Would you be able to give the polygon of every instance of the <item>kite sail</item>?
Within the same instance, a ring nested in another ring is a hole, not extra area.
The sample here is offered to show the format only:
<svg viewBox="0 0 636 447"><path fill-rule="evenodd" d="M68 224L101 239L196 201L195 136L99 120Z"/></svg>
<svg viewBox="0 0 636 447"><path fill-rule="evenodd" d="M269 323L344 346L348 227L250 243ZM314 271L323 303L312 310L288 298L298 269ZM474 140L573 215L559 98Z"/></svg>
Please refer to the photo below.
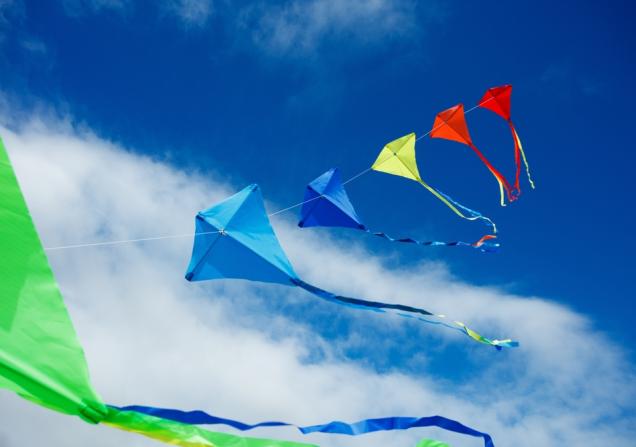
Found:
<svg viewBox="0 0 636 447"><path fill-rule="evenodd" d="M439 190L431 186L422 180L417 166L415 150L416 137L415 133L411 133L390 142L384 146L371 168L373 170L403 177L417 182L425 188L450 208L458 216L468 220L482 220L492 228L493 233L497 232L496 226L493 221L474 210L467 208Z"/></svg>
<svg viewBox="0 0 636 447"><path fill-rule="evenodd" d="M341 180L340 171L336 168L332 168L315 179L307 185L299 223L299 227L341 227L358 229L393 242L411 243L426 246L457 246L472 247L484 252L494 252L500 244L490 242L489 239L493 239L494 235L486 235L476 242L472 243L461 241L442 242L438 241L421 241L410 238L394 238L382 232L374 232L370 230L362 223L349 198Z"/></svg>
<svg viewBox="0 0 636 447"><path fill-rule="evenodd" d="M183 447L317 447L310 444L245 437L205 430L192 424L223 424L244 430L248 427L236 421L211 416L201 412L185 412L134 406L120 408L105 405L90 383L87 362L23 197L8 156L0 139L0 220L2 227L0 234L0 332L0 387L14 392L22 397L47 408L66 414L77 416L92 424L100 423L167 443ZM316 426L297 428L303 433L326 433L356 435L380 430L384 431L434 426L459 433L483 438L485 447L494 447L491 437L455 421L439 416L420 418L406 418L392 417L366 420L351 424L337 422ZM438 441L422 440L417 447L443 447ZM291 425L282 423L262 423L257 426Z"/></svg>
<svg viewBox="0 0 636 447"><path fill-rule="evenodd" d="M521 168L521 159L523 159L529 183L534 190L535 186L530 174L530 170L524 150L517 132L511 118L511 101L512 85L503 85L505 86L493 87L488 89L478 104L479 107L487 109L502 117L508 124L510 128L514 142L516 174L514 186L516 190L520 192L520 184L519 180Z"/></svg>
<svg viewBox="0 0 636 447"><path fill-rule="evenodd" d="M337 295L314 286L301 280L295 272L276 236L265 211L262 196L258 185L253 184L221 202L198 213L195 219L195 235L191 260L185 276L188 281L198 281L228 278L274 283L299 287L316 296L330 302L350 307L381 312L392 311L403 317L413 317L425 322L443 325L457 330L474 340L497 348L518 346L517 342L509 339L503 340L492 340L479 335L458 321L448 324L443 321L432 321L423 317L436 317L444 319L444 315L437 315L426 310L406 305L371 301Z"/></svg>
<svg viewBox="0 0 636 447"><path fill-rule="evenodd" d="M510 203L518 198L518 190L512 187L506 178L494 167L477 147L473 143L466 123L463 104L459 104L439 113L436 117L430 135L431 138L439 138L454 141L468 146L475 152L490 171L498 182L500 193L500 200L501 206L506 206L505 202L504 189Z"/></svg>

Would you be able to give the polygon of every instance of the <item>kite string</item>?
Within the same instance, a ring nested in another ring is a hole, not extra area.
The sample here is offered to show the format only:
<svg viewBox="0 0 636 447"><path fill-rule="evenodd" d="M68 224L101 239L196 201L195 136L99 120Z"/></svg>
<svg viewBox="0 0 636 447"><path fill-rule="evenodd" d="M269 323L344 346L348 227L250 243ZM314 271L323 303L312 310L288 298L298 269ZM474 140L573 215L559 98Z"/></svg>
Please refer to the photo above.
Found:
<svg viewBox="0 0 636 447"><path fill-rule="evenodd" d="M98 246L117 245L129 243L170 239L182 238L210 234L216 234L222 231L209 231L211 232L188 233L184 234L170 235L163 236L142 238L122 240L98 242L93 243L77 244L44 248L44 250L49 251L61 250L65 249L78 248Z"/></svg>
<svg viewBox="0 0 636 447"><path fill-rule="evenodd" d="M271 217L277 215L305 204L314 201L323 197L324 195L320 195L295 204L280 210L268 214L268 217ZM364 170L345 181L341 184L345 185L355 180L365 174L369 172L372 168L368 168Z"/></svg>
<svg viewBox="0 0 636 447"><path fill-rule="evenodd" d="M53 251L67 249L88 247L116 245L140 242L190 237L199 235L219 233L219 231L213 231L215 232L191 233L153 237L113 241L69 245L45 248L46 251ZM323 194L309 199L268 214L268 217L275 216L303 205L323 197ZM345 185L355 180L371 171L371 168L367 168L342 183ZM492 97L487 100L480 103L463 112L466 114L473 111L490 100L495 99ZM443 125L443 124L433 128L416 139L416 142L425 137Z"/></svg>
<svg viewBox="0 0 636 447"><path fill-rule="evenodd" d="M310 199L300 202L277 211L272 213L268 214L268 218L298 207L323 197L323 195L319 195ZM353 176L341 184L345 185L353 181L366 174L372 170L372 168L366 168L366 169ZM415 139L416 142L429 135L434 131L446 124L442 123ZM464 114L467 114L473 111L482 105L494 99L494 97L492 97L474 106L469 109L465 110Z"/></svg>

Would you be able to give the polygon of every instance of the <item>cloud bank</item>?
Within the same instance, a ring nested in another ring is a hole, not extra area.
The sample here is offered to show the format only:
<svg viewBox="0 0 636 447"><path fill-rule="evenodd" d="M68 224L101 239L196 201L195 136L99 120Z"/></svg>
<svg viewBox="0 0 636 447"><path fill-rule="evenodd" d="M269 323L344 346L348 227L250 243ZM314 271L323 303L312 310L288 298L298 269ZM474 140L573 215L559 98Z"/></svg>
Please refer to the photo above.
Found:
<svg viewBox="0 0 636 447"><path fill-rule="evenodd" d="M86 352L95 386L106 402L116 404L145 404L189 409L200 408L215 414L249 421L280 419L305 424L391 415L445 415L492 434L497 446L630 446L636 434L634 365L587 317L540 297L520 297L495 287L477 287L457 279L442 262L394 266L394 259L368 252L363 245L297 227L288 215L272 222L301 277L333 291L374 299L389 299L445 313L466 322L487 336L516 338L523 343L518 351L496 352L453 332L396 318L349 310L319 301L301 291L281 286L232 281L191 284L182 279L192 246L190 238L105 247L51 251L49 256ZM25 126L0 128L45 247L192 232L194 213L241 188L213 172L193 172L136 153L67 121L32 115ZM3 391L0 395L0 446L159 446L151 441L48 412ZM358 439L320 435L303 437L290 430L258 430L250 435L302 440L328 446L358 446L413 445L420 437L436 437L456 447L479 446L481 441L432 430L370 435Z"/></svg>

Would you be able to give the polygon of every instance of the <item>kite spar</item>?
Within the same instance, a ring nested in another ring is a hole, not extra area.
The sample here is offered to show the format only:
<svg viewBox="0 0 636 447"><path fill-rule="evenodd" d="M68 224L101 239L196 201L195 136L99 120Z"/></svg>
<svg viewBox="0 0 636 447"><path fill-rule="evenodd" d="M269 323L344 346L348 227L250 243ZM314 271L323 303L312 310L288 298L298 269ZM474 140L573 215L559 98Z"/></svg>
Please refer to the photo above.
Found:
<svg viewBox="0 0 636 447"><path fill-rule="evenodd" d="M356 212L348 196L340 177L340 171L336 168L332 168L315 179L307 185L299 223L299 227L343 227L361 230L378 237L394 242L408 243L426 246L461 246L475 248L484 252L496 251L499 244L487 241L495 237L492 235L487 235L473 243L458 241L445 242L437 241L422 241L409 238L394 238L382 232L373 232L364 225Z"/></svg>
<svg viewBox="0 0 636 447"><path fill-rule="evenodd" d="M498 348L518 346L518 342L508 339L503 340L489 339L478 334L459 322L432 321L422 317L436 317L444 320L446 317L412 306L372 301L338 295L319 288L304 281L297 275L282 248L272 228L264 207L262 196L258 185L253 184L221 202L198 213L195 219L195 235L191 260L185 276L188 281L198 281L229 278L275 283L290 286L297 286L320 298L333 303L350 307L381 312L391 311L403 317L414 318L428 323L439 324L458 330L475 341Z"/></svg>

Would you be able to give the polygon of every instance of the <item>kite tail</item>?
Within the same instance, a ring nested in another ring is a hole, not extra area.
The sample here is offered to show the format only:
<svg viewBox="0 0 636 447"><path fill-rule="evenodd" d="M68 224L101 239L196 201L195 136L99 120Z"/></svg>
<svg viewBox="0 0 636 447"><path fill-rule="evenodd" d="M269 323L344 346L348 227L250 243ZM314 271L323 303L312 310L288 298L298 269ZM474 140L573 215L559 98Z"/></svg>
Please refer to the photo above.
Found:
<svg viewBox="0 0 636 447"><path fill-rule="evenodd" d="M446 194L439 190L435 191L455 206L465 212L469 216L460 215L466 219L471 220L481 220L487 225L491 227L494 234L498 233L497 232L497 228L495 223L489 218L483 215L479 212L475 210L469 208L461 204ZM494 235L491 235L494 239Z"/></svg>
<svg viewBox="0 0 636 447"><path fill-rule="evenodd" d="M529 165L521 142L517 132L511 120L509 123L515 144L516 151L518 151L518 155L520 153L524 163L529 183L532 189L535 189L535 185L531 177ZM518 166L518 170L520 170L520 163Z"/></svg>
<svg viewBox="0 0 636 447"><path fill-rule="evenodd" d="M515 136L515 132L514 127L511 120L507 120L512 133L514 144L515 171L515 180L513 192L518 197L521 193L520 183L521 165L521 159L519 146L517 140Z"/></svg>
<svg viewBox="0 0 636 447"><path fill-rule="evenodd" d="M118 408L109 406L109 413L103 424L130 432L142 435L155 440L182 447L317 447L316 445L296 442L244 437L223 433L209 431L188 423L183 423L173 418L165 418L160 415L142 411L143 407Z"/></svg>
<svg viewBox="0 0 636 447"><path fill-rule="evenodd" d="M432 321L421 316L436 317L440 319L446 319L446 316L433 313L423 309L406 305L379 302L341 296L324 290L305 282L298 278L292 278L291 282L295 285L302 288L312 294L327 301L349 307L379 312L392 311L401 317L414 318L425 323L442 325L453 330L457 330L475 341L494 347L500 351L503 347L518 347L519 343L510 339L500 340L487 338L470 329L460 322L454 321L450 324L443 321Z"/></svg>
<svg viewBox="0 0 636 447"><path fill-rule="evenodd" d="M478 212L464 206L439 190L429 185L422 180L418 180L418 182L436 197L449 207L458 216L468 220L482 220L493 229L493 233L497 233L497 229L495 224L492 220Z"/></svg>
<svg viewBox="0 0 636 447"><path fill-rule="evenodd" d="M412 428L435 427L469 436L482 438L484 442L484 447L495 447L491 436L487 434L466 426L459 422L442 416L416 417L388 417L362 420L354 423L335 421L323 424L310 426L300 426L291 423L274 421L251 424L215 416L199 410L191 411L185 411L142 406L130 406L121 408L111 407L113 411L128 412L139 415L145 415L159 420L172 421L177 424L184 424L197 425L201 424L216 425L225 425L243 431L251 430L260 427L278 427L282 426L293 427L303 434L322 433L356 436L379 431L407 430ZM304 444L286 443L290 446ZM283 444L271 444L277 446Z"/></svg>
<svg viewBox="0 0 636 447"><path fill-rule="evenodd" d="M492 253L497 251L500 244L489 242L488 241L497 237L493 235L486 235L474 243L470 243L462 241L422 241L409 238L394 238L382 232L373 232L365 227L364 231L378 237L383 238L391 242L409 243L426 246L457 246L470 247L478 250L484 252Z"/></svg>
<svg viewBox="0 0 636 447"><path fill-rule="evenodd" d="M499 185L500 193L500 202L501 206L506 206L505 202L504 189L505 191L509 202L516 201L517 197L512 191L512 187L502 174L494 167L477 147L474 144L470 143L467 145L469 145L487 167L496 179Z"/></svg>

